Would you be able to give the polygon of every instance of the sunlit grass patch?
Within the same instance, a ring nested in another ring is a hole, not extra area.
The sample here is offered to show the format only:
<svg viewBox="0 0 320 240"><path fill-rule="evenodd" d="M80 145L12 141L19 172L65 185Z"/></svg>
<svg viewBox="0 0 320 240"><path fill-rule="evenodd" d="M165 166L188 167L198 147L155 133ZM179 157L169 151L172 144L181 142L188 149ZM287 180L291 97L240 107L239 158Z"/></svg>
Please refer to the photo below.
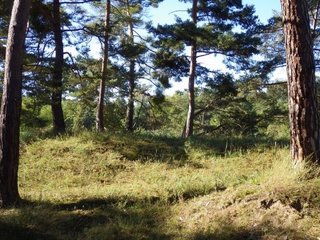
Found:
<svg viewBox="0 0 320 240"><path fill-rule="evenodd" d="M288 157L288 151L284 150L271 150L258 155L254 154L246 155L248 162L260 162L261 165L255 164L256 171L252 171L252 174L244 174L241 180L224 191L213 193L173 207L174 223L168 221L168 227L178 235L182 239L317 239L320 222L317 216L319 213L319 206L314 203L318 202L319 180L316 178L310 178L310 171L314 177L315 166L302 166L296 169ZM245 173L248 168L244 168L243 172ZM229 171L231 169L225 166ZM175 229L179 229L178 233Z"/></svg>
<svg viewBox="0 0 320 240"><path fill-rule="evenodd" d="M23 146L19 176L20 192L24 202L16 208L8 210L0 210L1 237L7 240L12 232L17 232L12 239L19 239L26 232L26 239L82 239L212 239L283 239L314 239L319 231L320 198L318 193L320 185L318 170L315 166L308 165L295 168L288 157L289 153L286 148L270 148L260 149L250 148L232 151L227 154L218 154L216 150L201 149L196 139L186 141L146 136L98 134L84 132L78 136L69 136L39 140Z"/></svg>

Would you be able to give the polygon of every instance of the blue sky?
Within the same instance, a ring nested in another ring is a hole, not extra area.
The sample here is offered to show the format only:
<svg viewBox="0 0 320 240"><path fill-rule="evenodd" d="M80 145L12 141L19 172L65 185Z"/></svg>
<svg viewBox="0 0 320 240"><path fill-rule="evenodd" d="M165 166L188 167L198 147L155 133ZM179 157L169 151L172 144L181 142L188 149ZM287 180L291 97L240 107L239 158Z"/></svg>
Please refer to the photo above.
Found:
<svg viewBox="0 0 320 240"><path fill-rule="evenodd" d="M154 24L169 24L175 22L175 14L183 18L188 16L186 10L191 7L191 3L184 3L177 0L164 0L159 6L159 8L149 10L148 14L151 18ZM266 23L269 18L273 16L274 11L280 12L281 8L280 4L280 0L242 0L243 4L254 5L256 12L259 18L262 23ZM215 68L228 71L222 62L223 57L219 56L207 56L206 58L198 59L198 61L203 63L204 65L208 64L216 67ZM177 90L182 90L187 88L187 81L185 80L179 83L171 82L173 87L165 91L169 95L173 94ZM280 74L276 73L277 77L283 75L282 73Z"/></svg>
<svg viewBox="0 0 320 240"><path fill-rule="evenodd" d="M158 8L149 10L149 15L153 20L154 23L159 23L161 24L174 22L175 16L176 15L182 16L186 15L185 9L190 8L191 3L186 4L177 0L166 0L160 4ZM280 11L280 0L243 0L243 4L255 5L256 13L259 17L261 21L265 23L273 14L273 10Z"/></svg>
<svg viewBox="0 0 320 240"><path fill-rule="evenodd" d="M280 2L280 0L243 0L243 4L255 5L256 13L259 17L262 22L266 22L268 18L270 18L272 15L274 10L278 11L278 13L281 9Z"/></svg>

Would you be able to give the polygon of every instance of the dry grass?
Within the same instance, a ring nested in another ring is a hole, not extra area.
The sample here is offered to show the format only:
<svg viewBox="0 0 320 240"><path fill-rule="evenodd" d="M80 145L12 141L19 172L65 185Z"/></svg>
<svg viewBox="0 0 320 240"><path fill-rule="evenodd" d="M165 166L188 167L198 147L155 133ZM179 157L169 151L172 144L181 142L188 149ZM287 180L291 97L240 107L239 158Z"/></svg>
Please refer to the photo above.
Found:
<svg viewBox="0 0 320 240"><path fill-rule="evenodd" d="M107 239L256 239L317 239L320 235L319 209L320 198L319 191L320 181L315 167L303 166L298 169L293 168L286 149L265 149L248 148L227 153L211 150L207 147L200 148L201 144L208 146L208 141L195 140L184 142L178 139L152 139L148 137L95 135L86 133L80 136L41 140L28 145L23 148L19 175L20 191L25 202L16 208L0 210L0 224L1 240L32 239L94 240Z"/></svg>

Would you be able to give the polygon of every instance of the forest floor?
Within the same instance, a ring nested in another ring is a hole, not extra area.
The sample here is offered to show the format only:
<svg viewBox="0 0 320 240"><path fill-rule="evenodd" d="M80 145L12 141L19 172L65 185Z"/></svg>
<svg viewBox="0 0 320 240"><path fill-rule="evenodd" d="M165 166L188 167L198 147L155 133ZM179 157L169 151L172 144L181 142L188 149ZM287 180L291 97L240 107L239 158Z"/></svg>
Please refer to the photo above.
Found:
<svg viewBox="0 0 320 240"><path fill-rule="evenodd" d="M160 240L249 239L253 240L268 239L320 239L320 171L313 166L305 166L293 167L290 161L288 148L264 141L233 139L218 140L202 138L195 138L185 141L178 138L125 135L99 135L92 133L84 133L79 136L73 136L51 139L39 140L23 145L19 174L19 184L22 203L13 208L0 209L0 240L125 240L140 240L145 239Z"/></svg>

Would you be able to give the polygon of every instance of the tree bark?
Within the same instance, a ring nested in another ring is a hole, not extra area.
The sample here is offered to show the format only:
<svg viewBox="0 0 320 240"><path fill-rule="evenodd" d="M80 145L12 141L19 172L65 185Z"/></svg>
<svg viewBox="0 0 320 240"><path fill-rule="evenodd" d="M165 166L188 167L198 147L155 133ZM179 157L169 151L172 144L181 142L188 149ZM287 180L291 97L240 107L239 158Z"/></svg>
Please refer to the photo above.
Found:
<svg viewBox="0 0 320 240"><path fill-rule="evenodd" d="M305 160L310 159L316 162L319 160L319 149L320 145L319 136L319 117L317 111L316 89L315 76L315 65L314 60L312 38L310 28L310 24L308 12L308 6L306 0L281 0L285 38L288 85L289 111L291 142L291 157L295 164L298 164Z"/></svg>
<svg viewBox="0 0 320 240"><path fill-rule="evenodd" d="M17 178L18 174L19 156L19 131L20 123L21 101L22 77L22 69L24 46L25 36L29 12L30 0L14 0L9 28L6 52L5 67L3 91L0 118L0 207L11 205L15 203L20 199L18 189L18 182Z"/></svg>
<svg viewBox="0 0 320 240"><path fill-rule="evenodd" d="M134 131L134 100L135 80L135 59L133 58L129 60L129 76L128 81L129 85L128 102L126 116L126 127L127 131L132 132ZM127 7L127 13L129 20L128 30L129 38L129 44L134 45L134 38L133 25L132 20L131 22L132 17L130 13L130 6L128 1L126 1Z"/></svg>
<svg viewBox="0 0 320 240"><path fill-rule="evenodd" d="M182 136L186 138L192 136L193 134L194 123L195 103L195 82L196 76L197 54L197 45L196 36L194 36L194 39L191 46L191 57L190 68L188 84L188 111L186 123L185 131L183 131ZM195 26L197 23L198 0L193 0L192 13L192 21Z"/></svg>
<svg viewBox="0 0 320 240"><path fill-rule="evenodd" d="M109 57L109 41L110 21L111 1L107 0L106 5L106 10L104 36L104 51L102 63L102 76L100 81L99 92L96 117L96 129L99 133L104 131L104 102L106 85L107 77L108 59Z"/></svg>
<svg viewBox="0 0 320 240"><path fill-rule="evenodd" d="M62 81L64 60L63 39L61 27L60 4L60 0L53 0L53 29L55 45L55 56L53 73L52 78L52 82L51 106L53 118L53 124L54 130L56 134L61 134L65 133L65 124L63 111L62 106L62 89L63 85Z"/></svg>
<svg viewBox="0 0 320 240"><path fill-rule="evenodd" d="M126 117L126 128L129 132L133 132L134 130L134 99L135 81L135 62L134 60L130 60L129 73L129 78L128 80L129 84L129 88L128 101Z"/></svg>

